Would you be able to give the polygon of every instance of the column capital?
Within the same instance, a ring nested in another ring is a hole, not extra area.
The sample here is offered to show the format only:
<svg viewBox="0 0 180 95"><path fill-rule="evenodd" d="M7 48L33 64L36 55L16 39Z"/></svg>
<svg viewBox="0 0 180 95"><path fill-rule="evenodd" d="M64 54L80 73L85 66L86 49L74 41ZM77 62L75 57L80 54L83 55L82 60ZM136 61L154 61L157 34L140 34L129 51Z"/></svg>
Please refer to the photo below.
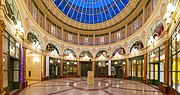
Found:
<svg viewBox="0 0 180 95"><path fill-rule="evenodd" d="M0 20L0 31L3 31L4 30L6 26L3 20Z"/></svg>

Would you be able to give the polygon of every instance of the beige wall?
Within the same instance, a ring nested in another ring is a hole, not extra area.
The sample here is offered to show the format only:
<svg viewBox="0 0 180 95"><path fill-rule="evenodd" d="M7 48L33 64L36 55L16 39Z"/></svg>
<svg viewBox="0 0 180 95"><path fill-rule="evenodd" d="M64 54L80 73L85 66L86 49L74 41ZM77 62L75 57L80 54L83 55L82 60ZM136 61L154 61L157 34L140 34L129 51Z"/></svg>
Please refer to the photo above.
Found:
<svg viewBox="0 0 180 95"><path fill-rule="evenodd" d="M42 64L41 56L39 55L36 57L39 59L39 63L38 61L37 63L33 61L33 56L27 56L26 59L26 79L29 80L41 80L41 62ZM29 73L28 75L29 71L31 71L31 77L29 77Z"/></svg>

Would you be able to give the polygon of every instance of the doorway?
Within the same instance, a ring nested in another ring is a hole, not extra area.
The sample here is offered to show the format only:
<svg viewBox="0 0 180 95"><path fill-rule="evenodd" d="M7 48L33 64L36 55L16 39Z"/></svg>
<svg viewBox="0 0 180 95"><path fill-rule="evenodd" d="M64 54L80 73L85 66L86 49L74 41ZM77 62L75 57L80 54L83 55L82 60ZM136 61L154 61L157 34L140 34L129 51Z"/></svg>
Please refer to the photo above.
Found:
<svg viewBox="0 0 180 95"><path fill-rule="evenodd" d="M54 79L58 78L59 74L60 75L59 71L60 73L60 68L59 64L53 63L54 64L50 64L49 72L50 74L50 79Z"/></svg>
<svg viewBox="0 0 180 95"><path fill-rule="evenodd" d="M9 68L8 77L9 75L8 85L9 89L8 87L9 91L11 91L15 89L19 89L20 85L19 81L20 75L19 77L20 71L20 61L18 59L11 57L10 56Z"/></svg>
<svg viewBox="0 0 180 95"><path fill-rule="evenodd" d="M150 63L150 74L151 84L156 85L158 86L159 84L159 63Z"/></svg>
<svg viewBox="0 0 180 95"><path fill-rule="evenodd" d="M87 62L81 62L81 76L87 76L87 73L89 69L89 63Z"/></svg>

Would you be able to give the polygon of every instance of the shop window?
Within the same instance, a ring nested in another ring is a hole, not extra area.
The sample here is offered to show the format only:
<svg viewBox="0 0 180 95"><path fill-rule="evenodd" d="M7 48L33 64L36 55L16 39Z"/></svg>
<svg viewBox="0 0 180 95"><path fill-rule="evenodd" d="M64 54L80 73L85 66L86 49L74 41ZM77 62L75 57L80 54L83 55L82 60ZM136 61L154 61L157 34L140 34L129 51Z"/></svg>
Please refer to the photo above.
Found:
<svg viewBox="0 0 180 95"><path fill-rule="evenodd" d="M75 61L64 61L63 64L63 74L66 75L76 75L77 73L77 62Z"/></svg>

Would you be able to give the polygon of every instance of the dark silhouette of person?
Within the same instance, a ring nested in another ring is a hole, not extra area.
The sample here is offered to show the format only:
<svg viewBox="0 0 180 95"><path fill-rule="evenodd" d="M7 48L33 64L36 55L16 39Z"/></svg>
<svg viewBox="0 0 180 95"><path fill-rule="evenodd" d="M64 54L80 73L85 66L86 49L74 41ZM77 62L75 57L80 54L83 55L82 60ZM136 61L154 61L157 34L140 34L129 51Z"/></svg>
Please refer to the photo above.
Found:
<svg viewBox="0 0 180 95"><path fill-rule="evenodd" d="M89 65L89 71L92 71L92 62L90 58L88 65Z"/></svg>

